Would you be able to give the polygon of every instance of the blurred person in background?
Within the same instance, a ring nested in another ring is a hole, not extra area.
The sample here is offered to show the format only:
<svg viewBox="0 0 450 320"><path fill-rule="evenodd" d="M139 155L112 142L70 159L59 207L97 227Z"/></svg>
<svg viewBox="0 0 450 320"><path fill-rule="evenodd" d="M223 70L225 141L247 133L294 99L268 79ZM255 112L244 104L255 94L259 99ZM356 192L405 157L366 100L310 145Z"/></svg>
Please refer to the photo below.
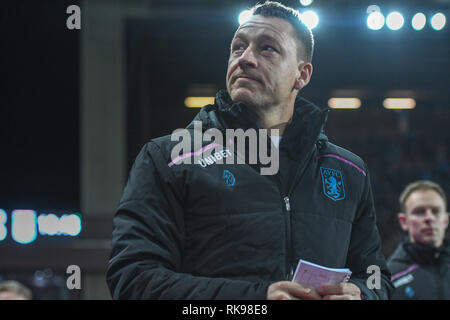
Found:
<svg viewBox="0 0 450 320"><path fill-rule="evenodd" d="M32 299L32 295L31 290L24 285L19 282L11 280L6 281L0 282L0 300L30 300Z"/></svg>
<svg viewBox="0 0 450 320"><path fill-rule="evenodd" d="M401 212L397 214L399 222L403 231L407 232L408 239L399 245L387 262L392 274L392 279L395 289L392 299L401 300L406 299L423 300L431 300L450 299L450 247L445 235L449 222L449 215L447 211L447 198L443 189L436 183L425 180L420 180L407 185L399 198Z"/></svg>

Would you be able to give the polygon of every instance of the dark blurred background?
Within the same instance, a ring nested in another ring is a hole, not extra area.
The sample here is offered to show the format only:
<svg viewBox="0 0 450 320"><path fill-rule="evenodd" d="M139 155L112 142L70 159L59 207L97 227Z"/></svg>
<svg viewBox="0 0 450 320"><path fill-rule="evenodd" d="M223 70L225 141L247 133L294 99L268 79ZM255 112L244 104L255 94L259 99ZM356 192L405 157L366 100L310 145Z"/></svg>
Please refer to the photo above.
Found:
<svg viewBox="0 0 450 320"><path fill-rule="evenodd" d="M194 93L211 94L224 87L230 41L237 26L239 13L255 4L255 1L219 0L146 0L30 1L5 1L0 12L0 71L0 126L2 154L0 158L0 207L8 218L5 227L10 230L12 211L18 209L34 210L38 214L76 214L81 217L81 232L75 236L38 234L35 240L23 245L13 240L11 229L0 243L0 280L17 279L32 287L37 299L109 299L104 280L104 270L108 259L112 218L132 163L143 144L151 138L167 134L188 124L200 109L186 108L183 100ZM396 217L398 195L406 184L418 179L429 179L441 184L448 194L450 187L450 92L450 30L448 24L438 32L428 25L421 31L414 30L409 22L416 12L422 12L428 17L435 12L450 13L450 0L413 1L409 0L374 1L315 0L308 8L293 0L280 2L301 10L316 10L320 20L313 32L315 36L314 72L310 84L299 94L317 104L326 105L331 97L349 96L361 98L362 106L355 110L331 110L325 130L329 139L361 156L369 165L384 253L389 257L402 236ZM366 25L367 6L377 4L384 15L395 9L405 16L403 29L393 31L384 26L380 31L369 30ZM417 106L411 110L389 110L382 107L385 97L414 97ZM65 285L67 265L78 264L83 271L81 290L68 290ZM65 11L70 4L81 7L81 29L69 30L65 23L70 15Z"/></svg>

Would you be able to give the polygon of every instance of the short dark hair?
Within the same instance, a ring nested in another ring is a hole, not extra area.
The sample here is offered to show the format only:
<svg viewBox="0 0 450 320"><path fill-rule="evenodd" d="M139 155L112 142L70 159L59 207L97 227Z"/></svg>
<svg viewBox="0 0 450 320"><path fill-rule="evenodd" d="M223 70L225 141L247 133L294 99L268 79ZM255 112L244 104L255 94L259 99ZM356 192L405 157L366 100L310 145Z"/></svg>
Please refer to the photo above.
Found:
<svg viewBox="0 0 450 320"><path fill-rule="evenodd" d="M406 211L405 205L407 200L412 193L416 191L426 191L431 190L436 192L440 195L444 202L445 208L443 209L447 210L447 198L445 193L441 186L434 182L427 180L421 180L410 183L406 186L400 195L399 199L400 209L402 213Z"/></svg>
<svg viewBox="0 0 450 320"><path fill-rule="evenodd" d="M311 62L312 60L314 48L314 40L313 35L311 30L301 19L300 15L298 11L290 7L288 7L278 2L271 1L267 1L262 4L258 4L251 8L252 15L260 15L266 17L275 17L283 19L289 22L294 28L297 39L303 46L304 50L304 58L307 62ZM298 51L298 55L300 58L300 49ZM300 47L297 45L298 49Z"/></svg>

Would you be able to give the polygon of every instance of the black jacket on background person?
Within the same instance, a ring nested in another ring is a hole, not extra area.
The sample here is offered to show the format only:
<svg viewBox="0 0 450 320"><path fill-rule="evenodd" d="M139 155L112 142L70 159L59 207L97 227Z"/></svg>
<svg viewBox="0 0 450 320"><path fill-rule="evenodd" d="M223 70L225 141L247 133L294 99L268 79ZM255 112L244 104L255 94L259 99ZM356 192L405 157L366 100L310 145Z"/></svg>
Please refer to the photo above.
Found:
<svg viewBox="0 0 450 320"><path fill-rule="evenodd" d="M369 175L365 164L359 157L331 143L322 132L328 112L301 98L297 98L292 121L286 129L280 144L280 171L275 175L260 175L260 164L234 164L200 163L172 165L171 150L180 141L171 141L170 135L153 139L143 147L134 164L113 222L112 250L107 272L107 282L114 299L265 299L268 287L273 282L291 279L299 259L334 268L349 268L353 272L350 280L360 288L364 299L387 299L391 290L390 275L381 251ZM202 122L203 130L218 128L225 134L226 128L259 129L253 112L241 103L232 103L226 91L219 91L214 104L203 107L195 119ZM381 271L381 289L369 289L366 285L369 265L377 265ZM226 144L223 155L236 153L235 148ZM192 123L187 128L192 135L195 129ZM203 142L203 148L211 142Z"/></svg>
<svg viewBox="0 0 450 320"><path fill-rule="evenodd" d="M448 243L439 248L435 248L416 243L405 242L400 244L389 259L388 266L392 274L392 279L395 289L392 295L392 299L397 300L450 300L450 248Z"/></svg>

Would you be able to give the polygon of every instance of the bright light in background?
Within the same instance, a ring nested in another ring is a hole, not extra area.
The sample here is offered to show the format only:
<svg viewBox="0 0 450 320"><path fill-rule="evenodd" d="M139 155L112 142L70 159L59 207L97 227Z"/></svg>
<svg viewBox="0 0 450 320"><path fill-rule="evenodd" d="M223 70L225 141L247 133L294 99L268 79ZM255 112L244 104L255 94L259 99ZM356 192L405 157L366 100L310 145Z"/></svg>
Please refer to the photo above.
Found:
<svg viewBox="0 0 450 320"><path fill-rule="evenodd" d="M42 235L47 235L51 236L58 235L67 235L74 236L78 235L81 231L81 220L78 215L74 214L65 214L59 218L53 214L41 214L38 218L39 233Z"/></svg>
<svg viewBox="0 0 450 320"><path fill-rule="evenodd" d="M252 10L243 10L239 15L238 20L240 25L244 23L250 19L253 13Z"/></svg>
<svg viewBox="0 0 450 320"><path fill-rule="evenodd" d="M332 98L328 100L328 104L330 108L337 109L357 109L361 107L361 100L358 98Z"/></svg>
<svg viewBox="0 0 450 320"><path fill-rule="evenodd" d="M425 27L426 23L426 16L422 13L417 13L413 16L411 24L413 28L414 29L418 31L421 30Z"/></svg>
<svg viewBox="0 0 450 320"><path fill-rule="evenodd" d="M64 214L60 217L59 217L54 214L43 214L37 215L36 211L32 210L20 210L13 210L11 213L11 236L14 241L23 244L28 244L36 240L38 233L38 229L40 235L57 236L78 236L82 230L82 225L80 213ZM0 242L7 238L8 230L6 223L8 219L8 213L0 208Z"/></svg>
<svg viewBox="0 0 450 320"><path fill-rule="evenodd" d="M59 220L60 230L62 234L66 234L71 236L75 236L79 234L81 231L81 220L79 216L75 214L70 214L68 215L63 215Z"/></svg>
<svg viewBox="0 0 450 320"><path fill-rule="evenodd" d="M186 107L191 108L200 108L206 105L210 104L214 104L215 98L213 97L187 97L184 102Z"/></svg>
<svg viewBox="0 0 450 320"><path fill-rule="evenodd" d="M37 235L37 231L36 229L37 225L36 212L32 210L14 210L12 213L12 219L11 217L12 224L11 229L12 227L12 238L17 242L23 244L27 244L32 242L36 239Z"/></svg>
<svg viewBox="0 0 450 320"><path fill-rule="evenodd" d="M369 29L374 30L380 30L384 25L385 21L385 17L379 12L373 12L369 14L367 18L367 25Z"/></svg>
<svg viewBox="0 0 450 320"><path fill-rule="evenodd" d="M388 98L383 101L383 104L384 108L389 109L411 109L415 108L416 104L415 100L411 98Z"/></svg>
<svg viewBox="0 0 450 320"><path fill-rule="evenodd" d="M56 215L52 214L40 214L38 218L39 233L42 235L55 235L58 233L59 229L59 219Z"/></svg>
<svg viewBox="0 0 450 320"><path fill-rule="evenodd" d="M366 13L370 14L372 12L381 12L380 7L377 5L369 5L366 10Z"/></svg>
<svg viewBox="0 0 450 320"><path fill-rule="evenodd" d="M398 12L391 12L386 18L386 23L389 29L390 28L392 30L397 30L401 29L404 23L404 19L402 15Z"/></svg>
<svg viewBox="0 0 450 320"><path fill-rule="evenodd" d="M301 5L306 6L308 6L312 4L313 0L300 0Z"/></svg>
<svg viewBox="0 0 450 320"><path fill-rule="evenodd" d="M301 19L310 29L314 29L318 25L319 21L319 19L318 15L313 11L311 9L300 14Z"/></svg>
<svg viewBox="0 0 450 320"><path fill-rule="evenodd" d="M7 215L5 211L1 209L0 210L0 241L4 240L6 238L7 234L6 221L7 223Z"/></svg>
<svg viewBox="0 0 450 320"><path fill-rule="evenodd" d="M431 19L431 24L432 28L438 31L443 29L446 23L446 18L444 14L442 13L436 13Z"/></svg>

